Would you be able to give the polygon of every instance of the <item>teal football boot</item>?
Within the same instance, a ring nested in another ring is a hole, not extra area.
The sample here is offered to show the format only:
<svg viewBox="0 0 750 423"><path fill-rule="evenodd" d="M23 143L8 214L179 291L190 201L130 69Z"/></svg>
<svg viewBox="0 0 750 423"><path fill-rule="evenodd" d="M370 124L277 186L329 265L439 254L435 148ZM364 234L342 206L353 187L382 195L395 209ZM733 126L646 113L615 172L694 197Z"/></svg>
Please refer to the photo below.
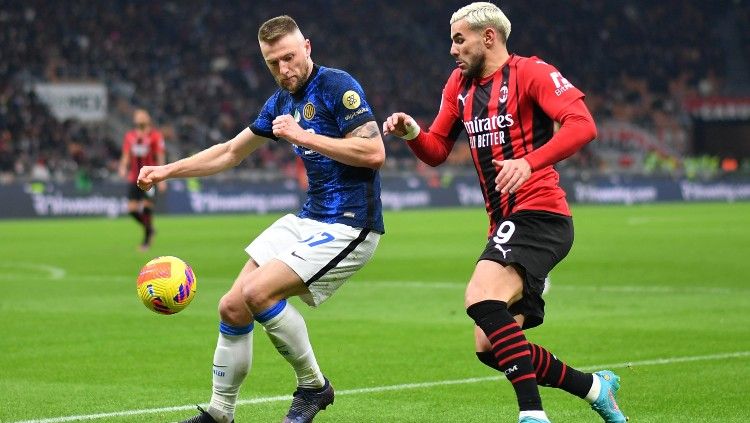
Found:
<svg viewBox="0 0 750 423"><path fill-rule="evenodd" d="M622 412L619 407L616 400L616 394L620 387L619 380L619 376L608 370L603 370L594 373L594 376L599 378L601 385L601 389L597 400L591 404L591 408L597 412L603 419L607 423L624 423L629 420Z"/></svg>

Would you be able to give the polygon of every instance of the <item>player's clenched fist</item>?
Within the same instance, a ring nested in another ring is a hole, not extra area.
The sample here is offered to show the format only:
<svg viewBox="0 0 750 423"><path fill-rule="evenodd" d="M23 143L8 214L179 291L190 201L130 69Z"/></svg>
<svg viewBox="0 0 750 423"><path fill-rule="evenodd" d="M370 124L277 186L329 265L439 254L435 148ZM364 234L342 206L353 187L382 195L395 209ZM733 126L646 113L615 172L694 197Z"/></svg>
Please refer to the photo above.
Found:
<svg viewBox="0 0 750 423"><path fill-rule="evenodd" d="M272 130L274 135L280 138L295 142L300 140L300 137L306 133L290 114L282 115L275 118L272 123Z"/></svg>
<svg viewBox="0 0 750 423"><path fill-rule="evenodd" d="M413 118L407 114L402 112L397 112L388 117L383 123L383 130L384 134L393 134L393 135L406 140L412 140L419 134L420 130L419 126Z"/></svg>
<svg viewBox="0 0 750 423"><path fill-rule="evenodd" d="M140 170L137 180L137 184L140 189L144 191L148 191L156 184L165 180L167 176L165 166L143 166Z"/></svg>

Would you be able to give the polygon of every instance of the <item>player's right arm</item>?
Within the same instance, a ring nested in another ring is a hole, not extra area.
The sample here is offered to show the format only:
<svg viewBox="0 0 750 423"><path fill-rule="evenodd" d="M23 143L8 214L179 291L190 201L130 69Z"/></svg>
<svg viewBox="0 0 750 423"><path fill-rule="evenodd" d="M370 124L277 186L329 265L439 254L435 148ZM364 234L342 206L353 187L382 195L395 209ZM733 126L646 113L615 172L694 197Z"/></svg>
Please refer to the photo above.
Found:
<svg viewBox="0 0 750 423"><path fill-rule="evenodd" d="M267 141L267 138L255 134L247 127L231 140L210 147L194 155L163 166L146 166L141 169L137 182L138 186L144 190L148 190L155 184L168 179L190 177L199 177L212 175L238 165L243 160L260 146Z"/></svg>
<svg viewBox="0 0 750 423"><path fill-rule="evenodd" d="M392 134L407 141L408 146L420 160L433 167L440 165L446 160L450 153L463 124L459 117L458 109L456 105L457 92L455 88L458 75L454 74L448 81L443 91L440 109L431 126L429 131L423 131L411 116L402 112L394 113L383 122L383 134Z"/></svg>

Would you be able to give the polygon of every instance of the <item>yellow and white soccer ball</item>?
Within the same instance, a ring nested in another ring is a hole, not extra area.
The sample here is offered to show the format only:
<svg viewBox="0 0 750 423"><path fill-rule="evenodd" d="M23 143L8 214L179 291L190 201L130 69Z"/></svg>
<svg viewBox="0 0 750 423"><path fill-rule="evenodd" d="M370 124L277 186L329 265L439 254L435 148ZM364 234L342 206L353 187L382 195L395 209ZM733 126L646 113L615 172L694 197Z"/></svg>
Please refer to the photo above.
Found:
<svg viewBox="0 0 750 423"><path fill-rule="evenodd" d="M184 309L192 300L195 296L197 288L197 278L189 265L179 258L172 256L162 256L149 261L140 271L137 281L137 291L138 295L146 307L157 313L164 314L174 314Z"/></svg>

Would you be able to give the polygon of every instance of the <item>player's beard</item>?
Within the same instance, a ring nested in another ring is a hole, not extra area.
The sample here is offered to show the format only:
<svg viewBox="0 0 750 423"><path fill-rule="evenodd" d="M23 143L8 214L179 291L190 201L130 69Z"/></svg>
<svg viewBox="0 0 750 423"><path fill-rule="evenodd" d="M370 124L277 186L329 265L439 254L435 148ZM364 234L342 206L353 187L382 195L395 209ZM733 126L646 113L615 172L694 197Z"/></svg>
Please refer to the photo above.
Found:
<svg viewBox="0 0 750 423"><path fill-rule="evenodd" d="M292 85L285 85L282 81L280 76L277 80L277 83L281 88L290 92L291 93L295 93L306 83L309 72L309 66L306 60L302 66L302 70L301 74L295 76L297 77L296 82Z"/></svg>
<svg viewBox="0 0 750 423"><path fill-rule="evenodd" d="M480 78L485 67L486 57L482 52L477 55L469 58L470 60L465 61L466 69L462 71L463 76L470 79Z"/></svg>

